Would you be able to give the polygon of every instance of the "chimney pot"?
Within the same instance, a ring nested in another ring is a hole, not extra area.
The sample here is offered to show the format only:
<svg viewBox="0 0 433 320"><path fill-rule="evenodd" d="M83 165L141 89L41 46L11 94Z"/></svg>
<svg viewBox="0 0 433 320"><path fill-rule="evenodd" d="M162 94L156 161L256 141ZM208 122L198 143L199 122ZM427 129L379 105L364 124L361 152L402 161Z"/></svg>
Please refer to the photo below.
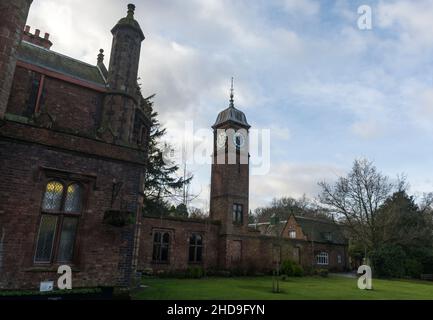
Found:
<svg viewBox="0 0 433 320"><path fill-rule="evenodd" d="M30 27L31 26L27 25L25 27L25 32L28 33L30 32Z"/></svg>
<svg viewBox="0 0 433 320"><path fill-rule="evenodd" d="M34 36L35 35L37 37L39 37L40 33L40 31L41 30L37 29L36 28Z"/></svg>
<svg viewBox="0 0 433 320"><path fill-rule="evenodd" d="M49 33L45 33L44 35L44 39L47 40L49 39L50 34Z"/></svg>

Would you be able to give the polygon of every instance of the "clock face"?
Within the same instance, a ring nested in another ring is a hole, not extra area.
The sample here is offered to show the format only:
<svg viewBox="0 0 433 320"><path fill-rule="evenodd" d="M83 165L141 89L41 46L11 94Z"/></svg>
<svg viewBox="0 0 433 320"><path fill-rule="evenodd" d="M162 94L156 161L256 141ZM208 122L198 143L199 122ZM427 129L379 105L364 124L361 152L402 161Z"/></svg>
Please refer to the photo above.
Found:
<svg viewBox="0 0 433 320"><path fill-rule="evenodd" d="M245 137L242 133L238 132L233 135L233 142L237 148L242 148L245 144Z"/></svg>
<svg viewBox="0 0 433 320"><path fill-rule="evenodd" d="M227 136L225 132L222 132L218 134L217 139L217 147L219 148L223 148L225 147L226 139L227 141Z"/></svg>

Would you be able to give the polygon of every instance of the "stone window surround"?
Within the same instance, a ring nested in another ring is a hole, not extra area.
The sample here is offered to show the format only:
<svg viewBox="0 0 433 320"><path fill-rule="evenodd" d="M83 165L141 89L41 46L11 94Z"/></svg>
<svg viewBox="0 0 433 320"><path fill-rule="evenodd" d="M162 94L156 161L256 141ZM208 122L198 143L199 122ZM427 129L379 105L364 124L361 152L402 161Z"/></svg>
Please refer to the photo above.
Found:
<svg viewBox="0 0 433 320"><path fill-rule="evenodd" d="M38 216L39 221L35 226L35 234L33 242L32 254L27 261L29 261L28 265L31 266L27 271L38 271L43 272L56 270L57 265L63 264L54 260L54 253L50 263L35 262L35 255L39 231L40 221L42 213L42 201L44 196L47 183L54 180L60 181L65 185L73 183L78 183L83 188L82 193L82 201L80 214L76 232L73 259L69 264L74 271L79 271L78 261L78 257L80 242L80 230L88 205L88 201L91 190L96 187L96 176L92 174L88 174L80 172L73 172L52 167L40 166L36 173L35 179L38 183L38 189L40 190L39 217ZM56 242L54 246L59 245Z"/></svg>
<svg viewBox="0 0 433 320"><path fill-rule="evenodd" d="M188 260L188 264L196 265L200 265L204 264L205 256L205 237L203 232L195 232L193 231L188 233L188 254L187 258ZM194 234L201 236L202 242L201 246L202 250L201 260L199 261L190 261L189 256L189 250L191 246L190 242L189 244L190 237Z"/></svg>
<svg viewBox="0 0 433 320"><path fill-rule="evenodd" d="M152 264L163 265L169 265L171 260L173 247L174 239L174 230L170 228L154 228L153 227L151 237L152 235L152 249L151 262ZM163 233L168 233L169 235L168 250L168 256L166 261L161 261L155 260L153 259L154 241L154 236L156 232Z"/></svg>

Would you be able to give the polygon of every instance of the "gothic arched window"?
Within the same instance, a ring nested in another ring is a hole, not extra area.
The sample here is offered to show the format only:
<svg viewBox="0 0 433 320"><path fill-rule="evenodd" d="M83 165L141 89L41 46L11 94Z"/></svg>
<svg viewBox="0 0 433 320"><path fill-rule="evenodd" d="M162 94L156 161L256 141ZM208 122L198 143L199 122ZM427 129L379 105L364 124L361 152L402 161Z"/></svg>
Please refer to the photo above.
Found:
<svg viewBox="0 0 433 320"><path fill-rule="evenodd" d="M72 183L63 182L56 180L52 180L46 184L41 207L41 216L36 245L35 255L34 259L35 263L71 262L73 258L77 226L82 207L83 199L83 187L79 184L74 182Z"/></svg>
<svg viewBox="0 0 433 320"><path fill-rule="evenodd" d="M189 240L189 262L196 263L202 262L203 248L203 239L201 235L193 233L190 237Z"/></svg>
<svg viewBox="0 0 433 320"><path fill-rule="evenodd" d="M168 262L169 256L170 235L168 232L156 231L155 233L154 231L153 242L153 261L156 262Z"/></svg>

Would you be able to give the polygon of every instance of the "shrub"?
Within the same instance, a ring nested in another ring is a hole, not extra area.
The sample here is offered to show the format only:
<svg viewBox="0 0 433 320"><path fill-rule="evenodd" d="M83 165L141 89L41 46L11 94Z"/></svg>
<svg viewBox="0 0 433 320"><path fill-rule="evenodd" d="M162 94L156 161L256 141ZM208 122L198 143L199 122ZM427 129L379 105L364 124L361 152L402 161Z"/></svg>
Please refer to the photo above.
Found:
<svg viewBox="0 0 433 320"><path fill-rule="evenodd" d="M294 262L290 260L284 260L281 265L280 269L280 273L284 275L289 276L289 277L294 275Z"/></svg>
<svg viewBox="0 0 433 320"><path fill-rule="evenodd" d="M302 277L304 275L304 271L302 267L303 266L301 266L297 264L295 264L293 268L293 275L296 277Z"/></svg>
<svg viewBox="0 0 433 320"><path fill-rule="evenodd" d="M142 274L148 276L152 276L153 274L154 273L152 268L145 268L144 270L143 268Z"/></svg>
<svg viewBox="0 0 433 320"><path fill-rule="evenodd" d="M306 266L304 269L304 275L308 275L310 276L315 275L315 269L311 266Z"/></svg>
<svg viewBox="0 0 433 320"><path fill-rule="evenodd" d="M157 276L160 277L164 277L166 274L165 270L157 270L156 273Z"/></svg>
<svg viewBox="0 0 433 320"><path fill-rule="evenodd" d="M322 277L328 277L329 273L328 269L322 268L321 269L317 269L315 270L315 274L316 274Z"/></svg>
<svg viewBox="0 0 433 320"><path fill-rule="evenodd" d="M410 277L415 278L420 278L420 276L423 272L423 264L415 259L407 259L405 262L405 274Z"/></svg>
<svg viewBox="0 0 433 320"><path fill-rule="evenodd" d="M246 276L247 274L247 270L246 270L242 267L241 266L237 266L231 269L231 273L232 275L237 277L242 276Z"/></svg>
<svg viewBox="0 0 433 320"><path fill-rule="evenodd" d="M231 271L227 270L218 270L220 271L216 271L215 274L216 276L227 277L231 277L232 275Z"/></svg>
<svg viewBox="0 0 433 320"><path fill-rule="evenodd" d="M289 277L296 276L296 277L300 277L304 275L304 271L302 267L298 264L290 260L286 260L282 262L280 269L280 274L285 275Z"/></svg>
<svg viewBox="0 0 433 320"><path fill-rule="evenodd" d="M379 277L389 277L400 278L405 275L405 267L404 263L406 260L406 255L404 251L400 246L392 245L384 245L372 253L371 258L375 275Z"/></svg>
<svg viewBox="0 0 433 320"><path fill-rule="evenodd" d="M191 266L187 268L186 272L185 277L190 278L194 278L196 279L201 278L204 276L204 272L202 267L198 266Z"/></svg>

